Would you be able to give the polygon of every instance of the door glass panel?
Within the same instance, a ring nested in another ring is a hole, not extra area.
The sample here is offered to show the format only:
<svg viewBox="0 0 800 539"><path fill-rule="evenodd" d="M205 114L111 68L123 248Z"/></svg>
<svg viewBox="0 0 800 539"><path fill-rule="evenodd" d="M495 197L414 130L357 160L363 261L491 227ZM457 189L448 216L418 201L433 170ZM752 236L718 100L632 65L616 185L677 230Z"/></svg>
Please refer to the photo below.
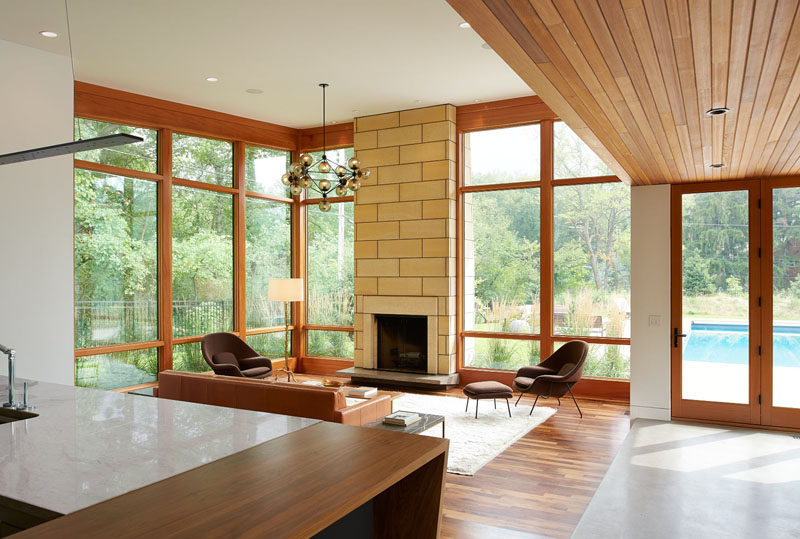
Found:
<svg viewBox="0 0 800 539"><path fill-rule="evenodd" d="M779 407L800 408L800 327L800 187L773 190L773 352L772 356L773 374L773 390L772 405Z"/></svg>
<svg viewBox="0 0 800 539"><path fill-rule="evenodd" d="M691 194L682 195L682 298L683 312L682 333L686 334L682 358L682 397L686 399L732 403L749 403L749 324L748 191L729 191Z"/></svg>

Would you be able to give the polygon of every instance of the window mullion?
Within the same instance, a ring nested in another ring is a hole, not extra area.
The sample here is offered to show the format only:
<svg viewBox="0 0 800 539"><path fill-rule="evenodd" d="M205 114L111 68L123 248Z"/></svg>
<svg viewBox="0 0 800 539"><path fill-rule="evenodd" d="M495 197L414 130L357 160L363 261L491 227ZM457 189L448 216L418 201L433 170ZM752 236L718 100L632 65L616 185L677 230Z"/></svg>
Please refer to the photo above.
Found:
<svg viewBox="0 0 800 539"><path fill-rule="evenodd" d="M541 165L540 176L541 180L540 209L540 229L541 233L540 248L540 321L542 339L541 344L541 357L546 359L553 351L553 312L554 306L553 283L553 273L554 246L553 233L554 220L553 211L553 187L552 183L554 171L553 156L553 123L550 119L540 123Z"/></svg>

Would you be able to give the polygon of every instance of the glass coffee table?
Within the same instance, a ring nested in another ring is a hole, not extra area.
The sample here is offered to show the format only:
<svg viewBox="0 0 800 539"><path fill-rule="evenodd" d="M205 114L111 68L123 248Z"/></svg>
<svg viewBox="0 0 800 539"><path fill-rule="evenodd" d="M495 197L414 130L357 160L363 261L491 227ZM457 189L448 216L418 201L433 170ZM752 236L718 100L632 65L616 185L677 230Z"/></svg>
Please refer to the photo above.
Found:
<svg viewBox="0 0 800 539"><path fill-rule="evenodd" d="M370 428L374 428L412 434L418 434L427 430L439 424L442 426L442 438L445 438L445 417L440 415L419 413L420 412L411 412L403 410L397 410L397 412L415 413L420 416L420 420L408 426L385 424L382 418L363 426Z"/></svg>

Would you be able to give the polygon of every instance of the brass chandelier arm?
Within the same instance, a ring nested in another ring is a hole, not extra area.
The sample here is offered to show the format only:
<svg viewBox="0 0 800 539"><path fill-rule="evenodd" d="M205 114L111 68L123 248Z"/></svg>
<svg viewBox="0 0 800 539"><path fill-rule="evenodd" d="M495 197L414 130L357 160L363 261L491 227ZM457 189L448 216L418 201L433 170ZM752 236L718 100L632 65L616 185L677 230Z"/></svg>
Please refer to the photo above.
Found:
<svg viewBox="0 0 800 539"><path fill-rule="evenodd" d="M289 188L290 193L294 196L300 195L304 191L311 190L321 195L320 210L325 212L330 210L331 205L326 196L335 191L338 196L344 196L347 190L354 192L361 188L361 181L367 179L371 172L369 168L361 168L361 163L357 158L353 157L348 160L347 165L343 165L327 158L326 129L326 88L330 85L321 82L322 93L323 119L322 127L323 141L322 158L314 163L311 153L302 153L298 161L291 163L288 170L281 178L282 183ZM315 175L326 175L324 178L315 177ZM328 179L327 174L331 175L333 179ZM329 188L321 187L320 184Z"/></svg>

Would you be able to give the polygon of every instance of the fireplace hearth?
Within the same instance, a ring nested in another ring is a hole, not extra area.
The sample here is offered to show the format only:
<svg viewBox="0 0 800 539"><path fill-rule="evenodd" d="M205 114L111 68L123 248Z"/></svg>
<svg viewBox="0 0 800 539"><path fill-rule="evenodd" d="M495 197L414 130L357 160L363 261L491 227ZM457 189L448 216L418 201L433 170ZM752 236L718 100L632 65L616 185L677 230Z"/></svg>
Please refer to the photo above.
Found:
<svg viewBox="0 0 800 539"><path fill-rule="evenodd" d="M428 324L426 316L394 315L374 315L377 326L377 369L405 372L426 373L428 366Z"/></svg>

